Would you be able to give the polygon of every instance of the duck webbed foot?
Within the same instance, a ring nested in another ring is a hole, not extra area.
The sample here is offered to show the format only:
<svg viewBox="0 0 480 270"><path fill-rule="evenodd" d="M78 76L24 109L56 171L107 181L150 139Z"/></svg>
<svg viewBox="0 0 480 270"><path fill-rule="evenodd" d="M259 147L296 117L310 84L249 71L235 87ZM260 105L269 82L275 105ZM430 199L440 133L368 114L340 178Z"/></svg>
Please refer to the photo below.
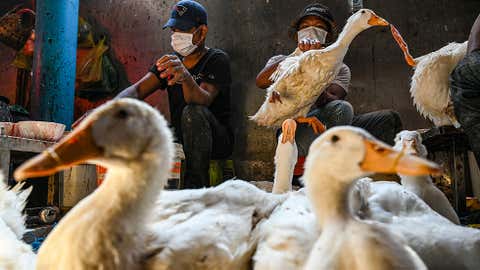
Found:
<svg viewBox="0 0 480 270"><path fill-rule="evenodd" d="M295 120L291 119L286 119L282 124L282 139L281 143L284 144L287 142L291 142L293 144L295 139L295 135L297 124Z"/></svg>
<svg viewBox="0 0 480 270"><path fill-rule="evenodd" d="M319 121L317 117L313 116L311 117L298 117L296 120L296 122L301 123L306 123L314 129L315 134L319 134L324 132L326 130L326 126L321 122Z"/></svg>

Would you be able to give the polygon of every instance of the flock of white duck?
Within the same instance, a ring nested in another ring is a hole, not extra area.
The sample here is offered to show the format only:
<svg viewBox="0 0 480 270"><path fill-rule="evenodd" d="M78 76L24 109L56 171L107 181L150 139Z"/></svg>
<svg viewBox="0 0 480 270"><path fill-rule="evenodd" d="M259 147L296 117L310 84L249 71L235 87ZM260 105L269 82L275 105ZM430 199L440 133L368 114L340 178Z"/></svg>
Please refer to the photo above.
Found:
<svg viewBox="0 0 480 270"><path fill-rule="evenodd" d="M14 174L17 180L47 175L80 163L93 163L109 168L104 182L97 190L74 207L55 227L36 254L21 240L25 227L22 211L31 190L21 191L21 183L9 191L0 178L0 269L207 269L480 269L480 231L458 225L458 218L445 197L434 185L428 175L441 172L437 165L425 160L426 151L417 132L400 132L393 148L378 141L361 129L350 127L331 128L313 142L305 164L304 189L293 191L291 185L294 161L277 156L296 156L296 144L288 142L277 150L276 160L279 169L275 175L273 193L268 193L243 180L230 180L216 187L196 190L163 191L173 159L173 140L165 119L146 103L130 99L121 99L106 103L85 119L79 127L52 148L22 165ZM322 80L331 81L354 36L372 25L386 25L385 21L369 10L360 10L349 19L337 42L325 49L307 53L291 60L291 66L282 64L283 71L268 92L279 91L284 103L264 103L255 120L269 126L276 126L286 120L305 116L306 109L320 93L308 93L309 100L286 91L292 89L320 89L305 86L306 82L320 85ZM373 182L365 177L376 172L400 174L401 184L390 182ZM323 76L321 80L306 71L303 65L312 65ZM433 57L423 57L417 60L417 72L422 71L422 61ZM421 83L416 83L419 88L411 93L427 91ZM434 80L431 71L423 71L428 80Z"/></svg>

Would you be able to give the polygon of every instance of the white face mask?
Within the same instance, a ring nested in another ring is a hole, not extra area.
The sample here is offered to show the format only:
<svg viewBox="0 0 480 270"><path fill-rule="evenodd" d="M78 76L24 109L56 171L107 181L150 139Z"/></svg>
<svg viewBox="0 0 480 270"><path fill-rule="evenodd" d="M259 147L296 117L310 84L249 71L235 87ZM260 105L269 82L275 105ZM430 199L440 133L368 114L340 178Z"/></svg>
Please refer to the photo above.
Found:
<svg viewBox="0 0 480 270"><path fill-rule="evenodd" d="M192 53L196 50L198 46L193 44L193 33L174 32L171 36L171 45L174 51L185 57L186 56L190 55Z"/></svg>
<svg viewBox="0 0 480 270"><path fill-rule="evenodd" d="M318 41L322 44L325 44L326 39L328 32L323 29L313 26L311 26L306 28L302 29L297 32L298 37L298 41L299 43L305 40L306 41Z"/></svg>

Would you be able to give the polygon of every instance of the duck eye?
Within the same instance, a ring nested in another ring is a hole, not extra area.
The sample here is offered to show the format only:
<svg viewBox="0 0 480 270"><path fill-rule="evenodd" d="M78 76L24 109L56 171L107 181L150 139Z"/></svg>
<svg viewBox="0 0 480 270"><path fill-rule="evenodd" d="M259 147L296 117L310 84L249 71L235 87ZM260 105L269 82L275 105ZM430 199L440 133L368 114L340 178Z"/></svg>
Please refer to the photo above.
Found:
<svg viewBox="0 0 480 270"><path fill-rule="evenodd" d="M116 114L116 117L120 119L124 119L128 118L129 114L127 111L122 109L123 110L119 110Z"/></svg>
<svg viewBox="0 0 480 270"><path fill-rule="evenodd" d="M340 137L336 135L333 135L331 138L331 142L334 143L338 142L340 139Z"/></svg>
<svg viewBox="0 0 480 270"><path fill-rule="evenodd" d="M364 10L362 10L361 13L364 14L367 12Z"/></svg>

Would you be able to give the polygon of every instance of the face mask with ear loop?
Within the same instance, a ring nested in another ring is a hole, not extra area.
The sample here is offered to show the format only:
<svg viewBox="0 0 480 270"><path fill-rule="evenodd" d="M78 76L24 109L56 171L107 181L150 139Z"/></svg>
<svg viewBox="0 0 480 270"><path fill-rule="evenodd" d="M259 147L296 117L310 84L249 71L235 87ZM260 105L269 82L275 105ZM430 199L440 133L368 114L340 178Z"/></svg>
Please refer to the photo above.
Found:
<svg viewBox="0 0 480 270"><path fill-rule="evenodd" d="M195 33L196 33L198 29L193 33L188 33L176 32L172 33L171 38L171 45L174 51L181 55L181 56L185 57L189 55L195 51L198 47L197 45L193 44L193 37Z"/></svg>
<svg viewBox="0 0 480 270"><path fill-rule="evenodd" d="M321 44L325 44L327 35L328 35L328 32L321 28L313 26L311 26L300 30L297 32L298 40L299 43L303 42L316 41L320 42Z"/></svg>

